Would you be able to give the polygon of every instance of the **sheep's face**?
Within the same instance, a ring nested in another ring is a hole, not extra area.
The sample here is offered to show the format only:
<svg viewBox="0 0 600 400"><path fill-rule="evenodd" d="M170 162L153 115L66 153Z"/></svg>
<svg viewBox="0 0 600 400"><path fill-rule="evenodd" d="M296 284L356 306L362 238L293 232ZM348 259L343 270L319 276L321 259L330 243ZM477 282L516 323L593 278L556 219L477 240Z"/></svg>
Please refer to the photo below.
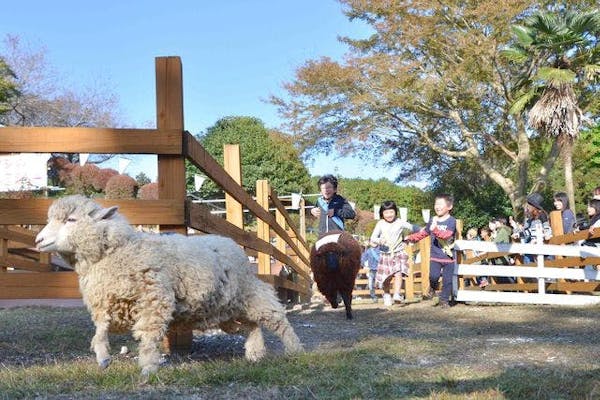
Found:
<svg viewBox="0 0 600 400"><path fill-rule="evenodd" d="M95 226L99 221L110 218L116 211L118 207L112 207L105 210L92 201L82 196L68 196L53 203L48 212L48 223L36 237L36 248L41 251L49 252L54 251L64 253L77 253L77 247L86 236L93 241L93 236L96 231Z"/></svg>

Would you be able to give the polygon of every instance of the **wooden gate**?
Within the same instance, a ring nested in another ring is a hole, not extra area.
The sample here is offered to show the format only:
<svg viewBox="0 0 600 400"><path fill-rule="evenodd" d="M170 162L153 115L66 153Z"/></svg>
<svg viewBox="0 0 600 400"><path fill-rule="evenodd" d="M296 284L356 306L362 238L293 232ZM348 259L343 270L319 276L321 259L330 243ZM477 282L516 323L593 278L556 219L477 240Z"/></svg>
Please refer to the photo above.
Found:
<svg viewBox="0 0 600 400"><path fill-rule="evenodd" d="M159 200L98 200L105 205L117 205L132 225L159 225L161 231L173 231L186 234L188 227L204 232L230 236L248 251L259 254L264 263L259 265L259 277L275 286L296 292L308 300L311 286L309 272L308 247L302 235L294 225L276 194L265 181L259 181L263 194L260 203L253 199L232 176L241 174L230 168L228 172L215 161L190 133L183 129L183 102L182 67L179 57L158 57L156 61L156 91L157 129L68 128L46 127L0 127L0 153L51 153L158 154L158 176ZM47 254L38 254L33 248L33 237L45 222L51 199L0 199L0 299L33 298L80 298L76 274ZM229 214L227 220L214 216L202 205L186 200L185 160L197 166L227 193L231 202L249 210L260 220L263 228L258 236L243 229L240 223L227 222L236 219ZM272 274L269 266L272 257L294 270L293 279L284 279ZM278 238L277 245L272 245L269 240L271 233ZM268 210L272 206L276 208L275 216Z"/></svg>

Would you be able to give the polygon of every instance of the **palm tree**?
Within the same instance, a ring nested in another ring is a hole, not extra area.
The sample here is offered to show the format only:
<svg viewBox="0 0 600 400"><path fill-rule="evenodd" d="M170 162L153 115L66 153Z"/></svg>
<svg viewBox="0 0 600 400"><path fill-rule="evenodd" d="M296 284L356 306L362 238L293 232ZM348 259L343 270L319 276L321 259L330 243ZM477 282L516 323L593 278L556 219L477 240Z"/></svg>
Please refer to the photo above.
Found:
<svg viewBox="0 0 600 400"><path fill-rule="evenodd" d="M521 72L515 81L516 96L511 107L511 113L518 114L528 110L528 124L539 132L557 140L564 162L565 184L570 203L574 206L574 184L572 174L572 155L574 142L577 138L587 109L598 104L596 93L599 87L595 84L600 76L600 50L598 43L600 36L600 11L598 9L585 12L576 12L561 10L556 13L540 11L525 19L522 24L514 25L512 29L516 42L502 52L505 57L520 67Z"/></svg>

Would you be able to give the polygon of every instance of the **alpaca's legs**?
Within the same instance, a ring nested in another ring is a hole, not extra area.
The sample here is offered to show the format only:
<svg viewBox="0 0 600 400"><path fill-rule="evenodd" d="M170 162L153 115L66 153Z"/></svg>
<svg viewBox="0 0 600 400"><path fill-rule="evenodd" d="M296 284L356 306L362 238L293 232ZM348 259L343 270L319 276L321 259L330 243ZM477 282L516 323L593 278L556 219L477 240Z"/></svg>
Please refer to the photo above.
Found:
<svg viewBox="0 0 600 400"><path fill-rule="evenodd" d="M248 319L256 322L260 325L273 332L282 340L286 354L301 352L303 350L302 346L298 338L289 322L281 305L272 292L257 290L251 297L248 302L248 307L246 311Z"/></svg>
<svg viewBox="0 0 600 400"><path fill-rule="evenodd" d="M110 365L111 359L109 351L110 346L109 344L108 333L109 323L104 315L101 319L100 317L94 321L96 328L95 334L91 341L91 349L96 355L96 359L99 366L103 369L107 368Z"/></svg>
<svg viewBox="0 0 600 400"><path fill-rule="evenodd" d="M341 296L343 300L345 306L346 314L346 318L348 319L353 319L351 305L352 297L350 293L346 292L341 292Z"/></svg>
<svg viewBox="0 0 600 400"><path fill-rule="evenodd" d="M262 332L261 327L253 323L252 328L250 332L247 337L245 344L245 356L247 360L252 361L257 361L264 357L266 350L265 346Z"/></svg>

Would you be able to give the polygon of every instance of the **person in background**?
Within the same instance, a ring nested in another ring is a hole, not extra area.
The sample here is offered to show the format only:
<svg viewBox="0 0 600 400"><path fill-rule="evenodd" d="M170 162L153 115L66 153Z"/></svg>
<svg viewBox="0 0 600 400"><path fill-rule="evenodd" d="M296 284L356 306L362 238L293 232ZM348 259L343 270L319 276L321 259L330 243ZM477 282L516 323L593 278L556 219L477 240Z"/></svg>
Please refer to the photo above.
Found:
<svg viewBox="0 0 600 400"><path fill-rule="evenodd" d="M379 262L380 257L380 253L379 246L369 241L365 245L365 249L361 257L361 266L368 269L367 278L368 276L368 288L370 292L370 296L373 303L377 303L377 299L375 291L375 280Z"/></svg>
<svg viewBox="0 0 600 400"><path fill-rule="evenodd" d="M429 293L424 295L424 298L432 298L438 286L438 282L441 275L443 280L442 285L442 290L439 299L439 304L442 308L446 308L450 306L450 298L452 294L452 282L454 262L452 249L456 235L456 220L450 213L453 207L453 197L447 194L440 194L435 197L434 210L436 214L427 224L423 230L408 236L407 240L411 242L416 242L431 235L430 263L430 289Z"/></svg>
<svg viewBox="0 0 600 400"><path fill-rule="evenodd" d="M479 229L479 236L482 241L492 241L492 233L489 227L490 226L484 226Z"/></svg>
<svg viewBox="0 0 600 400"><path fill-rule="evenodd" d="M408 275L409 270L408 257L405 249L406 245L404 241L407 235L418 230L419 228L409 223L398 218L398 209L394 201L384 201L379 210L380 218L375 227L370 238L371 243L379 246L380 252L380 256L376 279L377 284L384 289L384 305L388 306L392 306L392 297L389 293L389 280L392 275L394 277L393 302L402 302L403 298L400 293L403 277Z"/></svg>
<svg viewBox="0 0 600 400"><path fill-rule="evenodd" d="M481 241L481 239L478 234L478 229L473 227L468 229L465 235L466 240ZM488 285L487 277L483 276L476 276L475 280L478 286L482 287L482 288ZM480 252L470 250L465 253L466 258L474 257L480 254ZM465 280L465 285L470 287L471 283L470 280ZM481 285L483 281L483 286Z"/></svg>
<svg viewBox="0 0 600 400"><path fill-rule="evenodd" d="M600 186L597 186L593 191L593 199L600 199Z"/></svg>
<svg viewBox="0 0 600 400"><path fill-rule="evenodd" d="M552 235L552 231L549 222L548 215L543 207L543 198L541 194L535 192L527 196L526 201L525 213L526 219L522 226L518 226L516 232L514 229L512 237L515 239L520 239L522 243L536 243L536 239L538 235L542 236L544 240L548 240ZM532 263L536 257L530 254L524 254L523 259L524 263Z"/></svg>
<svg viewBox="0 0 600 400"><path fill-rule="evenodd" d="M473 227L468 229L465 235L466 240L473 240L477 241L481 240L478 234L478 229Z"/></svg>
<svg viewBox="0 0 600 400"><path fill-rule="evenodd" d="M561 212L562 219L563 233L564 234L570 233L574 230L576 221L575 215L570 208L568 197L566 193L562 192L558 192L553 195L555 209Z"/></svg>
<svg viewBox="0 0 600 400"><path fill-rule="evenodd" d="M495 233L493 236L494 243L510 243L511 239L512 229L507 226L507 219L504 217L495 217L490 223L490 225L493 224Z"/></svg>
<svg viewBox="0 0 600 400"><path fill-rule="evenodd" d="M593 236L596 232L597 233L600 227L600 199L593 198L588 201L587 210L588 215L590 219L589 222L589 229L588 227L589 236ZM580 243L583 245L596 247L600 246L600 238L589 238ZM584 270L593 271L598 271L599 265L585 265Z"/></svg>
<svg viewBox="0 0 600 400"><path fill-rule="evenodd" d="M593 199L588 200L587 212L590 219L589 224L589 228L588 230L590 235L594 235L600 227L600 199ZM596 243L600 243L600 238L593 239L588 239L587 242Z"/></svg>
<svg viewBox="0 0 600 400"><path fill-rule="evenodd" d="M497 217L491 220L489 224L490 228L494 231L493 238L493 242L499 244L509 244L511 241L512 229L507 226L507 218L500 216L502 217ZM489 260L489 265L510 265L510 258L506 256L498 257ZM495 280L501 283L514 283L515 279L512 277L500 277Z"/></svg>
<svg viewBox="0 0 600 400"><path fill-rule="evenodd" d="M337 178L330 174L321 177L318 182L319 189L321 194L317 200L317 205L310 211L313 216L319 219L319 228L318 230L319 236L330 231L338 230L341 231L345 230L344 219L354 219L356 215L354 210L345 198L337 194L338 182Z"/></svg>

